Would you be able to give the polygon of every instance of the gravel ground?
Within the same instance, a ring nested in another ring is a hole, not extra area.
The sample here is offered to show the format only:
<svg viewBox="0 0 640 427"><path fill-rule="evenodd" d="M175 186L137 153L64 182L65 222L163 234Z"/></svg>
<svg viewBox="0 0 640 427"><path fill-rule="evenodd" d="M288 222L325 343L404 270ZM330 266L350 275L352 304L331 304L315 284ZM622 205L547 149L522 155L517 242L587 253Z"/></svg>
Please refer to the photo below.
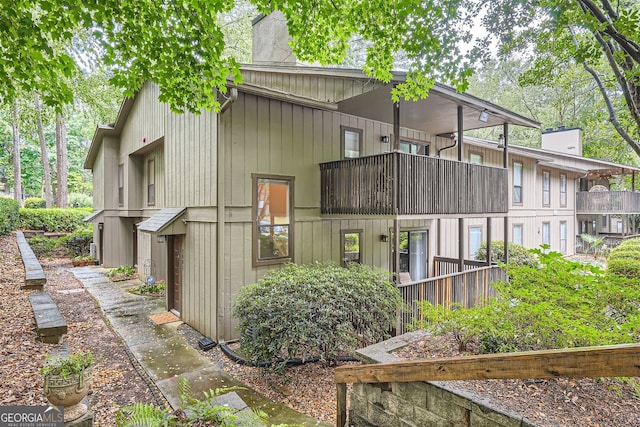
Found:
<svg viewBox="0 0 640 427"><path fill-rule="evenodd" d="M39 372L47 355L65 345L72 351L91 351L99 359L94 371L92 392L89 399L94 415L94 426L115 426L114 415L120 407L137 402L151 402L165 407L167 403L134 358L130 354L117 333L106 323L94 300L68 270L72 266L70 260L66 258L40 259L48 279L44 289L52 296L68 325L68 333L61 344L47 344L36 341L35 323L28 295L36 291L20 289L24 276L24 270L14 236L0 236L0 379L0 406L27 405L48 405L42 389L43 379Z"/></svg>

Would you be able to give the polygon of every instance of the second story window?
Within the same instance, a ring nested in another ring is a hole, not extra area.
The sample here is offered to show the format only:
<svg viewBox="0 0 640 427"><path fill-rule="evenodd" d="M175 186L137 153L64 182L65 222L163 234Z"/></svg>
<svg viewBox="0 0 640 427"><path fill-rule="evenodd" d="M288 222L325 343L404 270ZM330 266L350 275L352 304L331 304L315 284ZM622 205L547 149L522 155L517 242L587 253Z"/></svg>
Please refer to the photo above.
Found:
<svg viewBox="0 0 640 427"><path fill-rule="evenodd" d="M513 204L523 204L523 164L519 162L513 162Z"/></svg>
<svg viewBox="0 0 640 427"><path fill-rule="evenodd" d="M549 206L550 204L550 172L548 171L543 171L542 189L543 201L543 206Z"/></svg>
<svg viewBox="0 0 640 427"><path fill-rule="evenodd" d="M123 205L124 207L124 164L119 164L118 167L118 206L122 207Z"/></svg>
<svg viewBox="0 0 640 427"><path fill-rule="evenodd" d="M149 159L147 162L147 206L155 206L155 159Z"/></svg>
<svg viewBox="0 0 640 427"><path fill-rule="evenodd" d="M566 207L567 205L567 175L565 174L560 174L560 206L562 207Z"/></svg>
<svg viewBox="0 0 640 427"><path fill-rule="evenodd" d="M483 155L480 153L469 152L469 162L473 164L483 165Z"/></svg>
<svg viewBox="0 0 640 427"><path fill-rule="evenodd" d="M362 150L363 133L362 130L353 128L341 127L341 135L343 154L345 159L352 158L357 158L361 156Z"/></svg>
<svg viewBox="0 0 640 427"><path fill-rule="evenodd" d="M429 145L408 141L401 140L399 143L399 151L402 152L427 156L429 156Z"/></svg>

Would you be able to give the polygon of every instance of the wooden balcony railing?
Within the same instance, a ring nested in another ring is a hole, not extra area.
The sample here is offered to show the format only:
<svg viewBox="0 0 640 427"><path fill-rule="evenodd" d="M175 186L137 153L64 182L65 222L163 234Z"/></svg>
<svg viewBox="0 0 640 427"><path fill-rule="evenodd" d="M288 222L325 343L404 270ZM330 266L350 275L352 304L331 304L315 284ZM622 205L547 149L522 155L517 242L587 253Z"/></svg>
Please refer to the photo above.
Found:
<svg viewBox="0 0 640 427"><path fill-rule="evenodd" d="M603 214L607 213L612 214L635 214L640 213L640 192L622 191L604 191L600 192L580 192L576 193L576 214L589 214L594 213Z"/></svg>
<svg viewBox="0 0 640 427"><path fill-rule="evenodd" d="M400 315L398 329L398 334L406 333L407 325L411 323L412 319L422 319L421 314L416 301L428 301L435 305L441 305L450 308L452 304L457 303L466 308L482 305L490 297L495 296L496 292L491 283L501 280L508 280L504 270L494 265L475 268L459 273L448 274L406 284L397 285L407 308Z"/></svg>
<svg viewBox="0 0 640 427"><path fill-rule="evenodd" d="M467 214L506 213L508 209L508 171L504 169L397 152L393 152L359 158L324 163L320 164L321 174L321 213L326 214L388 215L443 214Z"/></svg>

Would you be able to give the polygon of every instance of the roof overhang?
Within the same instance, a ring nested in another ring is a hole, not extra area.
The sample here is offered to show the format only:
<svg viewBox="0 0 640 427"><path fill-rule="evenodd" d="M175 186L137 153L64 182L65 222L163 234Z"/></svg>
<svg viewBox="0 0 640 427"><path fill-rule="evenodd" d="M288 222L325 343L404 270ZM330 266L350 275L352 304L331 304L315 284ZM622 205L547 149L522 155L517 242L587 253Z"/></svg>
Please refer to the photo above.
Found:
<svg viewBox="0 0 640 427"><path fill-rule="evenodd" d="M420 130L435 135L443 135L458 132L458 107L462 107L462 126L465 131L508 124L536 128L540 127L539 123L468 94L460 93L444 85L437 84L429 90L428 98L415 101L400 100L399 104L400 126L407 128ZM391 96L394 82L385 86L345 100L339 103L338 110L345 113L361 116L370 119L388 123L393 123L393 103ZM486 112L486 119L480 120L481 112Z"/></svg>
<svg viewBox="0 0 640 427"><path fill-rule="evenodd" d="M104 212L103 208L102 210L97 210L83 218L84 223L85 222L93 222L101 220L103 216Z"/></svg>
<svg viewBox="0 0 640 427"><path fill-rule="evenodd" d="M96 128L83 165L84 169L92 169L100 147L102 144L103 138L110 136L119 136L134 103L135 95L133 97L124 99L119 110L114 124L106 125L98 125Z"/></svg>
<svg viewBox="0 0 640 427"><path fill-rule="evenodd" d="M186 212L187 208L163 208L148 219L142 222L137 225L138 230L152 234L172 235L181 234L186 234L186 225L185 221L178 221Z"/></svg>

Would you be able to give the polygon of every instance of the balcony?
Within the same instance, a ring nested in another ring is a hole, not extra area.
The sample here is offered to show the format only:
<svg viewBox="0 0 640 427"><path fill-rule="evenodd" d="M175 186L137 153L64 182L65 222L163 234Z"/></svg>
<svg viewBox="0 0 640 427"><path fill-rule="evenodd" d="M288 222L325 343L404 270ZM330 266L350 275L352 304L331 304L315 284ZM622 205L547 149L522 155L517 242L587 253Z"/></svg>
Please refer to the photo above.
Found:
<svg viewBox="0 0 640 427"><path fill-rule="evenodd" d="M599 192L580 192L576 193L576 214L636 214L640 213L640 192L622 191L601 191Z"/></svg>
<svg viewBox="0 0 640 427"><path fill-rule="evenodd" d="M508 213L508 171L504 169L397 152L391 152L365 157L324 163L320 164L321 174L321 214L384 215L456 215Z"/></svg>

